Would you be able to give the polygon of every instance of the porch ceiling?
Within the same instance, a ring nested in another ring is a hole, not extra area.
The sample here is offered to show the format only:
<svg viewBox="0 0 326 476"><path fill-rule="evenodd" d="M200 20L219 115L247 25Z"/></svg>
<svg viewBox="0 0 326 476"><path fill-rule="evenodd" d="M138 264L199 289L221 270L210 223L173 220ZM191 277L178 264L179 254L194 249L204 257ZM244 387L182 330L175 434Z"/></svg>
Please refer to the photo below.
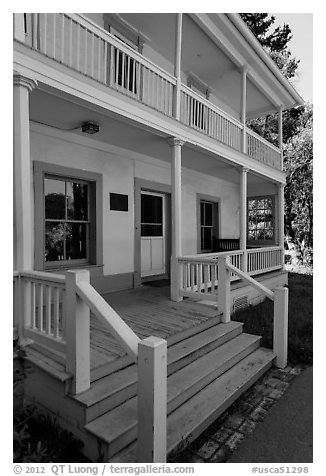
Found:
<svg viewBox="0 0 326 476"><path fill-rule="evenodd" d="M241 73L238 67L228 57L194 21L188 14L183 14L182 51L181 68L184 73L193 73L212 88L214 94L232 110L239 114L241 109ZM124 13L119 15L137 30L150 39L149 46L153 48L173 65L175 50L175 35L176 13ZM247 113L249 117L272 111L274 107L266 97L255 85L248 81ZM216 20L216 15L212 17Z"/></svg>
<svg viewBox="0 0 326 476"><path fill-rule="evenodd" d="M168 137L142 128L138 124L125 120L118 116L93 105L91 110L88 104L69 101L67 97L55 95L41 89L35 89L30 96L30 118L32 122L49 126L62 131L66 131L85 138L86 136L81 130L81 124L86 121L92 121L100 123L100 130L96 135L88 136L91 146L95 146L99 142L121 148L147 157L170 163L171 158L170 149L166 141ZM197 147L191 147L185 143L182 152L182 163L184 167L229 181L236 183L239 181L239 174L235 166L230 165L221 157L205 152Z"/></svg>

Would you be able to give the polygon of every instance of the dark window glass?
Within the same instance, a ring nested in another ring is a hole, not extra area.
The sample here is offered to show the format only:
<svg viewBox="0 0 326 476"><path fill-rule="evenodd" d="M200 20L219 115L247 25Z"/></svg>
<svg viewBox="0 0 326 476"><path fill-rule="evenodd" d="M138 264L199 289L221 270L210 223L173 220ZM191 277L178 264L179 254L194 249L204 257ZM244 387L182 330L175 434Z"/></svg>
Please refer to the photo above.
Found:
<svg viewBox="0 0 326 476"><path fill-rule="evenodd" d="M162 203L162 197L151 195L142 194L141 199L141 223L151 224L155 223L158 224L162 224L162 216L163 210Z"/></svg>
<svg viewBox="0 0 326 476"><path fill-rule="evenodd" d="M88 187L86 184L70 182L66 182L66 189L67 211L67 218L70 220L82 220L84 221L88 219Z"/></svg>
<svg viewBox="0 0 326 476"><path fill-rule="evenodd" d="M89 188L88 184L82 182L60 179L44 178L45 206L45 261L49 262L73 260L78 259L86 259L88 255L88 229L89 225L88 216Z"/></svg>
<svg viewBox="0 0 326 476"><path fill-rule="evenodd" d="M45 219L65 219L65 182L57 180L49 179L45 179L44 182L45 206Z"/></svg>
<svg viewBox="0 0 326 476"><path fill-rule="evenodd" d="M274 236L273 213L273 198L262 198L260 199L252 199L248 201L248 239L251 240L268 241L273 240Z"/></svg>
<svg viewBox="0 0 326 476"><path fill-rule="evenodd" d="M162 225L158 225L142 224L141 227L141 235L142 237L157 236L162 236L163 232L163 227Z"/></svg>
<svg viewBox="0 0 326 476"><path fill-rule="evenodd" d="M87 229L87 225L78 223L67 223L66 228L66 259L70 260L71 259L82 259L87 257L87 251L86 247L87 241L86 242Z"/></svg>

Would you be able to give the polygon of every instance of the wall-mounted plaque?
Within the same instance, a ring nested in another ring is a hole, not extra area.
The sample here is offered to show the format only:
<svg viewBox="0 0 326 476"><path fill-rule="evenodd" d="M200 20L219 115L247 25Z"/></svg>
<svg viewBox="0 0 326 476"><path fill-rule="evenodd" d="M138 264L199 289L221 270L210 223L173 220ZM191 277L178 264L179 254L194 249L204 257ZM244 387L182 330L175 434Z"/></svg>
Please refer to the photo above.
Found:
<svg viewBox="0 0 326 476"><path fill-rule="evenodd" d="M119 211L128 211L128 195L114 193L110 193L110 210Z"/></svg>

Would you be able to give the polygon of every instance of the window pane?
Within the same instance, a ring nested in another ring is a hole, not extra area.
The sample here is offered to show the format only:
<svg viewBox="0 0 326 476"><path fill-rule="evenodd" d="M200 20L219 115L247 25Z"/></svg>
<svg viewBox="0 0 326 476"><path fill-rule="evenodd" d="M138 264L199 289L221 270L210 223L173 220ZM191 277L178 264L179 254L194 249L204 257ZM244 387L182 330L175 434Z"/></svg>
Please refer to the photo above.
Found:
<svg viewBox="0 0 326 476"><path fill-rule="evenodd" d="M66 182L67 214L68 220L88 220L88 186L85 184L71 182Z"/></svg>
<svg viewBox="0 0 326 476"><path fill-rule="evenodd" d="M211 203L205 203L205 225L208 226L212 226L213 224L213 204Z"/></svg>
<svg viewBox="0 0 326 476"><path fill-rule="evenodd" d="M163 212L163 201L162 197L142 194L141 197L141 222L145 224L162 224Z"/></svg>
<svg viewBox="0 0 326 476"><path fill-rule="evenodd" d="M151 236L163 236L163 227L161 224L157 225L143 224L141 226L141 235L142 237Z"/></svg>
<svg viewBox="0 0 326 476"><path fill-rule="evenodd" d="M65 183L64 181L49 179L46 178L44 181L45 206L45 219L65 219Z"/></svg>
<svg viewBox="0 0 326 476"><path fill-rule="evenodd" d="M64 256L64 251L65 229L65 224L61 223L51 222L47 222L45 230L45 261L57 261L65 259Z"/></svg>
<svg viewBox="0 0 326 476"><path fill-rule="evenodd" d="M68 223L66 226L66 260L75 259L82 259L87 257L87 224L72 223Z"/></svg>
<svg viewBox="0 0 326 476"><path fill-rule="evenodd" d="M201 230L201 249L210 251L213 249L212 236L212 228L207 227L202 227Z"/></svg>

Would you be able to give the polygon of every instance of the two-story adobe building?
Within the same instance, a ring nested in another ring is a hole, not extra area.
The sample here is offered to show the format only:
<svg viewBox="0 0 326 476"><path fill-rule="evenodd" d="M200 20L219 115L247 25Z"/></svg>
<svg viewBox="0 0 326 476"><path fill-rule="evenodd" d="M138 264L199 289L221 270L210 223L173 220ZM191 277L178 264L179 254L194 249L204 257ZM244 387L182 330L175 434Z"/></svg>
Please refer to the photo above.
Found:
<svg viewBox="0 0 326 476"><path fill-rule="evenodd" d="M30 359L36 369L37 380L28 384L27 394L56 415L85 442L85 454L94 459L100 439L105 458L122 461L133 457L133 443L137 436L135 423L114 436L114 421L123 422L136 392L135 380L124 388L120 382L130 380L122 372L136 372L127 359L124 365L115 363L106 374L94 373L93 382L106 378L103 388L118 386L112 400L87 400L92 384L89 345L89 310L109 326L111 332L137 361L137 340L100 299L95 289L110 303L109 293L143 287L145 282L170 281L170 295L176 306L187 306L190 301L211 301L222 315L220 329L235 325L229 318L230 313L242 305L259 301L265 295L275 300L274 289L288 282L284 268L284 174L282 159L282 110L301 104L302 99L265 52L237 14L111 13L74 14L60 13L14 14L14 267L20 305L15 317L20 336L40 345L31 352ZM279 113L279 147L268 142L247 127L246 120L274 113ZM168 451L175 449L183 438L194 437L222 411L224 403L214 407L209 415L173 440L178 431L168 430ZM168 405L168 412L177 420L176 411L207 388L232 369L230 364L196 387L177 403ZM68 284L68 270L88 270L91 285ZM64 385L61 403L52 401L45 388L56 388L55 377ZM84 315L83 330L69 320L68 311ZM265 370L263 365L258 373L236 385L243 391ZM219 336L221 342L206 347L202 357L226 344L226 338ZM200 332L213 333L208 322L192 333L193 342ZM177 365L169 371L172 376L186 366ZM175 328L173 321L166 318L166 327ZM273 361L275 354L267 356L266 366ZM36 388L46 383L41 397ZM70 291L74 296L72 304L67 297ZM67 412L62 409L70 397ZM229 404L240 394L234 392ZM186 365L196 362L197 354Z"/></svg>

